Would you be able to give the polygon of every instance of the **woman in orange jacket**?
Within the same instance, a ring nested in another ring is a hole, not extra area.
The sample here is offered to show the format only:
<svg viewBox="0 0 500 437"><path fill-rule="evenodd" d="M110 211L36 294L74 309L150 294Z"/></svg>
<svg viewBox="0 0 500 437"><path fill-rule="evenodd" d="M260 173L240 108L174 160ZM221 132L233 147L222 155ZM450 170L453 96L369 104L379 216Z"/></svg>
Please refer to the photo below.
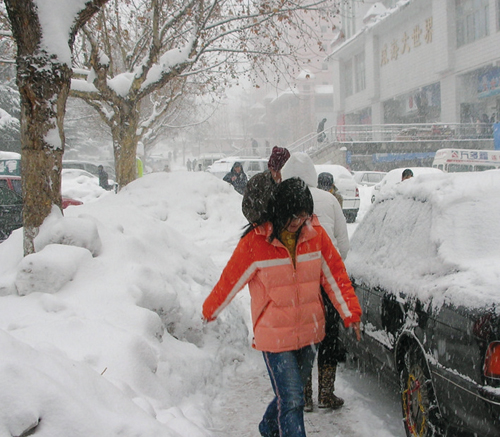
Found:
<svg viewBox="0 0 500 437"><path fill-rule="evenodd" d="M322 341L325 335L325 314L320 289L322 285L346 326L353 326L356 336L360 339L359 324L361 309L340 256L326 233L313 213L313 201L308 186L299 178L291 178L281 183L276 189L269 203L268 216L262 223L250 225L235 249L218 282L203 304L203 316L206 321L213 321L244 286L249 285L254 336L253 347L263 352L275 396L269 405L259 426L260 435L267 437L302 437L306 435L303 418L304 386L311 371L316 351L316 345Z"/></svg>

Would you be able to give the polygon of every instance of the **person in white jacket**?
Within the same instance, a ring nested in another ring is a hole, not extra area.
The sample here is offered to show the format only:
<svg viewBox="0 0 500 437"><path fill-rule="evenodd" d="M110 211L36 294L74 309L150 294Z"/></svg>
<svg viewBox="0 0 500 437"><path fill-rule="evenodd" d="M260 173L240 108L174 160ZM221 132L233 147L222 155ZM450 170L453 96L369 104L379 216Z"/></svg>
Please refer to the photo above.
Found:
<svg viewBox="0 0 500 437"><path fill-rule="evenodd" d="M349 241L346 220L339 202L332 193L317 188L318 176L312 160L306 153L298 152L292 154L281 171L283 181L293 177L300 177L308 186L312 195L314 204L314 212L318 217L321 225L326 231L343 260L346 258L349 248ZM337 363L342 360L343 351L338 339L339 317L333 306L329 306L329 300L323 296L326 315L326 336L318 348L318 408L339 408L344 404L344 400L334 394L334 386L336 375ZM304 412L313 412L312 389L312 373L304 390L305 400Z"/></svg>
<svg viewBox="0 0 500 437"><path fill-rule="evenodd" d="M281 170L282 180L288 179L292 177L299 177L307 184L311 192L314 203L314 214L316 214L322 226L328 234L343 260L346 258L349 248L349 241L346 221L340 205L337 199L331 193L317 188L318 176L312 160L306 153L300 152L292 154Z"/></svg>

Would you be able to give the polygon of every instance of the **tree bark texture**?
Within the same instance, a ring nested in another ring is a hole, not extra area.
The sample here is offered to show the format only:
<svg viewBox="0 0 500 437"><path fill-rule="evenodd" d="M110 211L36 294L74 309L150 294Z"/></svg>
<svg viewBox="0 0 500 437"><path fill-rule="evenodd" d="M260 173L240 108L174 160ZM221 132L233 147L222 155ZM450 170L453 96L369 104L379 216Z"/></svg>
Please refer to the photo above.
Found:
<svg viewBox="0 0 500 437"><path fill-rule="evenodd" d="M113 122L112 131L114 156L118 187L122 188L131 182L136 179L137 166L136 165L136 156L138 139L137 132L139 121L139 112L136 104L127 104L124 101L120 107L119 117Z"/></svg>
<svg viewBox="0 0 500 437"><path fill-rule="evenodd" d="M34 253L34 240L43 221L51 212L53 204L61 208L61 173L65 139L63 125L66 103L69 91L72 71L70 66L43 50L40 45L43 37L36 6L33 0L4 0L12 27L13 35L17 45L17 84L19 88L21 100L21 152L22 166L21 170L23 195L24 255ZM94 0L86 3L75 17L75 21L68 37L68 44L71 49L77 31L99 8L107 0Z"/></svg>

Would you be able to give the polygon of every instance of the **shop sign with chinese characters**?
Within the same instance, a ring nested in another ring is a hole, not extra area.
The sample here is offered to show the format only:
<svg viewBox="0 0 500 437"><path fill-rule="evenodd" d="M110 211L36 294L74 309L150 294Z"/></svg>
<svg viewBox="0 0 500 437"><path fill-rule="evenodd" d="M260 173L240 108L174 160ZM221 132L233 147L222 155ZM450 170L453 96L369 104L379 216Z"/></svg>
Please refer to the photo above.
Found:
<svg viewBox="0 0 500 437"><path fill-rule="evenodd" d="M397 61L401 57L411 52L412 49L416 49L424 44L428 44L432 43L433 37L433 19L431 17L426 19L423 27L417 23L411 31L404 31L403 35L399 38L394 38L390 45L386 43L382 48L381 53L381 66L384 66L391 62Z"/></svg>

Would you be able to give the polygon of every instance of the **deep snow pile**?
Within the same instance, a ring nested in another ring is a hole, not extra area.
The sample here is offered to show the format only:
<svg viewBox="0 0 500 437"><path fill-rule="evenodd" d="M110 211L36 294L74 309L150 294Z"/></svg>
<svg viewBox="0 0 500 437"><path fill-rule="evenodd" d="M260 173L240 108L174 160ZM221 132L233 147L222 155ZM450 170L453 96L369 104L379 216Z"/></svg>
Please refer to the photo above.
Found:
<svg viewBox="0 0 500 437"><path fill-rule="evenodd" d="M22 259L22 230L15 231L11 237L0 245L0 413L0 436L19 435L37 426L36 436L189 436L211 436L210 405L227 368L244 359L241 351L248 350L247 303L237 298L213 325L203 326L201 319L202 302L217 280L226 255L236 244L245 221L240 209L241 197L227 184L207 173L173 172L148 175L132 183L119 193L100 193L93 202L66 209L64 218L56 209L43 225L35 242L37 253Z"/></svg>

